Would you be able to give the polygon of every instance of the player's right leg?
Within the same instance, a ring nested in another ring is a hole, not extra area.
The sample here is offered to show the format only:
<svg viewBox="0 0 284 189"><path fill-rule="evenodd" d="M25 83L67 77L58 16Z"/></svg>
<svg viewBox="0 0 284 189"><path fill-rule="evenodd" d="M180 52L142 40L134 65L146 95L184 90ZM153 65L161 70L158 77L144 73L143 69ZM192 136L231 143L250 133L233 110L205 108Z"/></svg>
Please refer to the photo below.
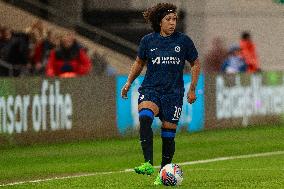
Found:
<svg viewBox="0 0 284 189"><path fill-rule="evenodd" d="M159 113L159 109L157 104L151 101L150 96L145 98L145 95L143 95L143 98L139 98L139 102L140 102L138 106L139 112L140 132L140 140L143 153L145 162L140 166L134 168L135 172L139 174L145 174L150 175L154 172L153 163L153 132L151 127L154 117Z"/></svg>

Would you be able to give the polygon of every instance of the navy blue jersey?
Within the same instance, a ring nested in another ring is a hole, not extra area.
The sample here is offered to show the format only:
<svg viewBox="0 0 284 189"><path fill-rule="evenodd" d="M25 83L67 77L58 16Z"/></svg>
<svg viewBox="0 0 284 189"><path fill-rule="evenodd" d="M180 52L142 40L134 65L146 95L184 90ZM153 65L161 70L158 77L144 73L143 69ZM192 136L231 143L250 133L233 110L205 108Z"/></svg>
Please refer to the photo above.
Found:
<svg viewBox="0 0 284 189"><path fill-rule="evenodd" d="M162 94L167 94L174 93L183 95L184 91L183 72L185 61L194 62L198 57L198 53L192 41L189 37L184 34L179 32L174 32L171 36L167 37L163 37L158 33L152 33L145 36L141 40L138 52L138 57L147 63L147 69L145 77L143 82L140 88L139 87L139 92L142 92L146 90L153 90L158 92Z"/></svg>

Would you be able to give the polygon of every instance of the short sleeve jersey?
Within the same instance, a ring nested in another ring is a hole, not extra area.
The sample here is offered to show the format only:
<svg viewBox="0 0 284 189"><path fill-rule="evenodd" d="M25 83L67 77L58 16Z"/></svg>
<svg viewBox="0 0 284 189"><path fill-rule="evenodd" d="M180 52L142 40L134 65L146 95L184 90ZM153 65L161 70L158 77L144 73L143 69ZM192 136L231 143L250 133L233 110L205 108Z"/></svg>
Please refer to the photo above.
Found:
<svg viewBox="0 0 284 189"><path fill-rule="evenodd" d="M161 36L160 34L155 32L147 35L143 37L140 43L138 53L138 57L147 63L147 70L144 79L140 88L139 87L139 92L142 92L146 90L153 90L160 93L165 94L169 94L174 93L183 95L184 91L183 72L184 66L186 61L193 63L198 57L198 53L192 40L186 35L177 31L170 36L166 37Z"/></svg>

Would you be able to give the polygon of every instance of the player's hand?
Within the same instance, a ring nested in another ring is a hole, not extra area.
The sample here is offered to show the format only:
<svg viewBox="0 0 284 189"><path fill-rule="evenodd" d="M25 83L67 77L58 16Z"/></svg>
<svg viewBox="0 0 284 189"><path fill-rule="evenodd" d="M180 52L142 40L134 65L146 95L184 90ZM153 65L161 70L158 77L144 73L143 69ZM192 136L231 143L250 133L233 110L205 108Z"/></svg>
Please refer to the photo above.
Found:
<svg viewBox="0 0 284 189"><path fill-rule="evenodd" d="M121 90L121 97L124 99L128 99L127 94L131 86L131 85L128 81L123 87Z"/></svg>
<svg viewBox="0 0 284 189"><path fill-rule="evenodd" d="M197 98L194 90L189 90L187 94L187 99L188 103L193 104L196 100Z"/></svg>

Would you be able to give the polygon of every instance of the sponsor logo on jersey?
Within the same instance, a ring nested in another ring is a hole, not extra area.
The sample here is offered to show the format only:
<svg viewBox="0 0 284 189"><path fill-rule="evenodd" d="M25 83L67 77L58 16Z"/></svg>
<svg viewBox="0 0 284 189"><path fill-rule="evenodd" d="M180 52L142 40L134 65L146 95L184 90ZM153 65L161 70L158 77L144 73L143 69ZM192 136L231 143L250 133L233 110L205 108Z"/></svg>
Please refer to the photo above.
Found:
<svg viewBox="0 0 284 189"><path fill-rule="evenodd" d="M152 63L155 64L159 64L157 65L162 64L170 64L179 65L181 61L180 62L180 58L176 57L158 57L154 58L156 59L152 58Z"/></svg>

